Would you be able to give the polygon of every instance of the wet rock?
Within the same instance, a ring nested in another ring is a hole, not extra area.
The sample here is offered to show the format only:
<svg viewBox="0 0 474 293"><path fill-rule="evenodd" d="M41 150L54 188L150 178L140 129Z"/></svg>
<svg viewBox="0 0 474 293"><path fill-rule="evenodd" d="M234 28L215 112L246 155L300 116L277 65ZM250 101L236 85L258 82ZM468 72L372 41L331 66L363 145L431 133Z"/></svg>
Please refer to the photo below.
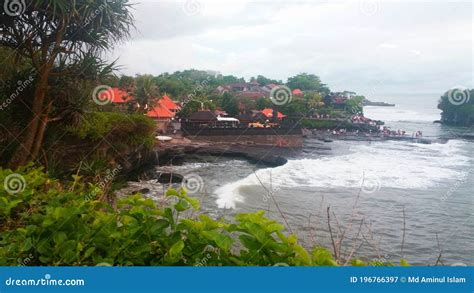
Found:
<svg viewBox="0 0 474 293"><path fill-rule="evenodd" d="M140 193L145 194L150 192L150 189L148 188L143 188L133 193Z"/></svg>
<svg viewBox="0 0 474 293"><path fill-rule="evenodd" d="M183 176L177 173L165 172L159 172L157 177L154 179L158 180L156 181L163 184L174 183L181 183L183 180Z"/></svg>

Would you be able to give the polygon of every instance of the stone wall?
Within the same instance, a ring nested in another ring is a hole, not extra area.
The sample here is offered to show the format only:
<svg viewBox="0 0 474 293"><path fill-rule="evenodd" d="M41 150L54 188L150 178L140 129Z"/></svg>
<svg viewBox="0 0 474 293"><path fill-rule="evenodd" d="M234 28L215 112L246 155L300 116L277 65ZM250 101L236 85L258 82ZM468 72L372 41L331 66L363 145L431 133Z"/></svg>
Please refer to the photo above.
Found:
<svg viewBox="0 0 474 293"><path fill-rule="evenodd" d="M191 135L192 136L187 137L194 141L208 141L215 142L228 143L258 145L263 145L283 147L302 147L303 143L303 139L302 135L249 135L231 136L227 135L209 136L205 136L199 135L195 136Z"/></svg>

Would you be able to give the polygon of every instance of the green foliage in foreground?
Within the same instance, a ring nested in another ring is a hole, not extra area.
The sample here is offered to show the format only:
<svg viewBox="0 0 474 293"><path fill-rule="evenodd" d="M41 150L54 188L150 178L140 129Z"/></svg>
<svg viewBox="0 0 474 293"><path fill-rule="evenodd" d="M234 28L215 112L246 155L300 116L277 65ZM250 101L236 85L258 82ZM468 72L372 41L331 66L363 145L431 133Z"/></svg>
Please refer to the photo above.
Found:
<svg viewBox="0 0 474 293"><path fill-rule="evenodd" d="M96 199L101 196L101 190L90 184L75 183L68 186L48 177L41 169L27 167L16 172L14 176L22 176L17 185L10 184L11 189L5 189L6 185L0 187L0 265L96 265L100 264L119 265L176 265L201 266L244 265L270 266L274 265L331 266L337 265L330 252L323 248L317 247L310 253L299 244L295 235L287 236L282 232L284 227L278 223L265 217L263 212L239 214L235 218L235 222L217 221L205 215L193 216L193 212L199 210L199 201L188 196L184 190L169 190L166 195L167 199L166 203L159 207L150 199L145 199L138 194L119 200L115 207ZM0 182L11 183L12 171L0 169ZM358 259L353 265L367 265Z"/></svg>
<svg viewBox="0 0 474 293"><path fill-rule="evenodd" d="M118 148L122 145L127 146L135 146L144 145L150 148L153 146L154 140L153 133L155 129L155 125L152 119L140 114L126 114L118 112L92 112L86 114L81 122L78 126L68 128L69 132L81 139L88 140L93 142L97 141L101 141L104 137Z"/></svg>

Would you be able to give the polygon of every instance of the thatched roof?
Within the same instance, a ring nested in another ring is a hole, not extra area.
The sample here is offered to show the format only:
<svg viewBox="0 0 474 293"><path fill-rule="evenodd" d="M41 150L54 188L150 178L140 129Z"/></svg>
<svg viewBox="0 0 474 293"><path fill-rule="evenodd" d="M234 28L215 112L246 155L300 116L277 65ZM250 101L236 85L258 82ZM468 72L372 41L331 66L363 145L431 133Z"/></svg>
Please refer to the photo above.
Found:
<svg viewBox="0 0 474 293"><path fill-rule="evenodd" d="M187 120L190 122L209 122L214 121L217 119L215 114L213 112L209 111L198 111L191 114L187 117Z"/></svg>
<svg viewBox="0 0 474 293"><path fill-rule="evenodd" d="M240 121L245 123L248 122L253 122L255 119L252 115L248 114L241 114L234 117L236 118Z"/></svg>

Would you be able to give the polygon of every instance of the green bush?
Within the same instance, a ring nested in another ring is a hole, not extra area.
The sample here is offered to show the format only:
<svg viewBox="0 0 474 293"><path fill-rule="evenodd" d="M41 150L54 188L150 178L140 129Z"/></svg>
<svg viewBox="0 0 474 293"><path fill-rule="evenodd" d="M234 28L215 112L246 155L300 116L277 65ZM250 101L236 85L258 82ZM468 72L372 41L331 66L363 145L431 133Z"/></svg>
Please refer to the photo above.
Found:
<svg viewBox="0 0 474 293"><path fill-rule="evenodd" d="M459 126L464 126L468 127L474 125L474 90L462 89L452 89L444 93L439 102L438 108L442 110L441 117L442 122L448 125Z"/></svg>
<svg viewBox="0 0 474 293"><path fill-rule="evenodd" d="M298 243L296 236L284 234L282 225L265 217L263 212L239 214L232 223L222 220L216 221L203 214L194 216L194 212L199 210L199 201L188 196L184 190L168 190L166 203L159 207L150 199L145 199L138 194L119 200L115 207L98 200L102 191L94 185L81 183L79 178L75 178L74 183L62 184L50 178L39 168L25 167L15 173L10 170L0 169L0 182L5 182L0 191L0 265L117 265L138 265L227 266L231 265L248 266L296 265L301 266L333 266L337 264L333 259L330 252L318 246L310 253ZM13 177L17 179L16 185L11 181ZM357 261L356 265L364 265L362 261Z"/></svg>
<svg viewBox="0 0 474 293"><path fill-rule="evenodd" d="M154 138L153 134L156 127L153 120L141 114L129 114L117 112L92 112L86 114L82 122L76 127L69 127L68 130L71 134L81 139L86 139L93 142L102 140L104 137L120 149L120 145L132 147L142 145L151 148L154 143Z"/></svg>

